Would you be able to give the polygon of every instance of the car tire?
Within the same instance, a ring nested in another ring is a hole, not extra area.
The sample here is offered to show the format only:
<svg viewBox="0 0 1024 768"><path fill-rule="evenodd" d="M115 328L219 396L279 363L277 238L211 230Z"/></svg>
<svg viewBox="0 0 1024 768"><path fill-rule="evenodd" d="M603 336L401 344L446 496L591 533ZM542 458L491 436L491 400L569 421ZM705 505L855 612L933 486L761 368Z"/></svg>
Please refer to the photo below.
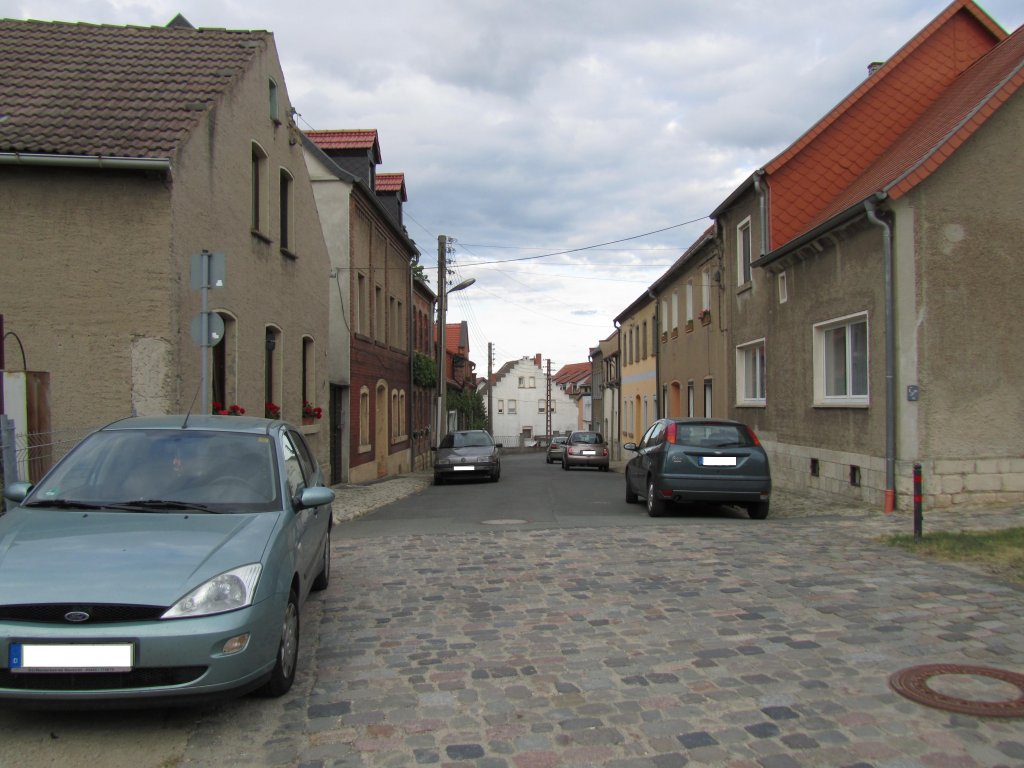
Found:
<svg viewBox="0 0 1024 768"><path fill-rule="evenodd" d="M297 594L294 589L290 592L282 622L281 637L278 649L276 663L269 679L260 691L263 696L271 698L280 697L289 691L294 681L298 659L300 629L298 599Z"/></svg>
<svg viewBox="0 0 1024 768"><path fill-rule="evenodd" d="M656 493L653 480L648 480L646 504L649 517L659 517L666 513L667 502Z"/></svg>
<svg viewBox="0 0 1024 768"><path fill-rule="evenodd" d="M435 474L433 480L433 484L438 486L443 485L443 481L441 477L439 475Z"/></svg>
<svg viewBox="0 0 1024 768"><path fill-rule="evenodd" d="M546 458L546 463L549 465L553 462L549 456L547 457Z"/></svg>
<svg viewBox="0 0 1024 768"><path fill-rule="evenodd" d="M325 539L322 566L321 570L312 583L311 588L314 591L323 591L328 587L330 579L331 559L330 545L331 543L331 530L329 525Z"/></svg>
<svg viewBox="0 0 1024 768"><path fill-rule="evenodd" d="M769 501L752 503L747 506L748 516L752 519L759 520L763 520L767 518L769 514Z"/></svg>
<svg viewBox="0 0 1024 768"><path fill-rule="evenodd" d="M562 468L563 470L568 471L569 469L569 465L567 461L563 459L562 464Z"/></svg>
<svg viewBox="0 0 1024 768"><path fill-rule="evenodd" d="M632 504L636 504L639 500L638 496L632 489L627 476L625 483L626 488L625 495L625 499L627 503Z"/></svg>
<svg viewBox="0 0 1024 768"><path fill-rule="evenodd" d="M499 481L500 479L500 468L499 470L491 475L489 479L493 482L495 483Z"/></svg>

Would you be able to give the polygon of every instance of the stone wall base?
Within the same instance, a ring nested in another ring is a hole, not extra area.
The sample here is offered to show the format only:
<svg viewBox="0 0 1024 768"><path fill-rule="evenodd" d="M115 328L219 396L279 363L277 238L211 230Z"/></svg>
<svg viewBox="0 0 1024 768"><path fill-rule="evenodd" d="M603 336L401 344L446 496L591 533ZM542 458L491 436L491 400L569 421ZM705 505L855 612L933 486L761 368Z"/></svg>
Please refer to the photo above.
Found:
<svg viewBox="0 0 1024 768"><path fill-rule="evenodd" d="M773 483L776 487L796 490L810 489L885 508L885 457L864 455L764 440L771 464ZM988 458L962 460L942 459L922 460L922 504L925 509L937 509L979 504L1003 504L1024 502L1024 457ZM896 461L896 509L911 510L913 505L913 461Z"/></svg>

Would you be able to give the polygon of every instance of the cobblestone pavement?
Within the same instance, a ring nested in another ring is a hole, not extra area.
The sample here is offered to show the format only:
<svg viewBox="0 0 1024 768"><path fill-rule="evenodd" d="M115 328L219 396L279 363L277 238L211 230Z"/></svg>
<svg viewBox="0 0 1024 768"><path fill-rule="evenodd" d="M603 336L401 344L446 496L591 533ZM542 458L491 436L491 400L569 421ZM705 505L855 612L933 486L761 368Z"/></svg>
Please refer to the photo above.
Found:
<svg viewBox="0 0 1024 768"><path fill-rule="evenodd" d="M982 768L1024 765L1024 719L966 716L914 703L889 689L890 674L921 663L964 663L1024 673L1024 591L974 570L917 559L878 542L885 533L912 530L908 514L887 516L861 506L833 506L820 499L778 492L769 521L734 520L721 525L517 530L513 527L456 535L411 535L347 541L336 535L334 581L319 603L318 645L300 694L284 705L298 719L267 734L266 764L321 766L437 766L490 768L727 766L731 768ZM413 475L362 488L339 488L339 503L351 517L429 485L429 475ZM1009 507L929 514L926 530L1019 526L1024 510ZM1003 701L1024 696L1010 684L972 676L944 675L932 681L935 689L970 700ZM238 764L260 764L253 754L241 755Z"/></svg>

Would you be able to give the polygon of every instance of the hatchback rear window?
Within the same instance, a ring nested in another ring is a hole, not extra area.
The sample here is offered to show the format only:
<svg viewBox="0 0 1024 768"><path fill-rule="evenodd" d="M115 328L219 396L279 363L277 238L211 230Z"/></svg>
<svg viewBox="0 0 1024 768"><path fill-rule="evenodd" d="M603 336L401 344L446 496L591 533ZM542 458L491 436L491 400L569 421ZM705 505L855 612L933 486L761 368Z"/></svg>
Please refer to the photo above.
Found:
<svg viewBox="0 0 1024 768"><path fill-rule="evenodd" d="M743 425L717 424L677 424L675 442L679 444L712 448L721 447L749 447L755 444L748 430Z"/></svg>

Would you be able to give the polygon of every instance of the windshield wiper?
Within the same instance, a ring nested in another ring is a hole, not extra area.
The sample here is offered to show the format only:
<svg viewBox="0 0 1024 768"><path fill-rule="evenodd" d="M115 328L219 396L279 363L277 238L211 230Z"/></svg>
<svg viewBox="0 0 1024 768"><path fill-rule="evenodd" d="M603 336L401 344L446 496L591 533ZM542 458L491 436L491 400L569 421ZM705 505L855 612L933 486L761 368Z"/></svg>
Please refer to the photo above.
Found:
<svg viewBox="0 0 1024 768"><path fill-rule="evenodd" d="M214 511L208 506L202 504L172 500L150 499L139 499L116 504L103 505L107 508L125 510L141 509L146 510L190 510L208 512Z"/></svg>
<svg viewBox="0 0 1024 768"><path fill-rule="evenodd" d="M37 500L22 504L23 507L48 507L62 509L102 509L105 505L100 504L93 502L88 502L71 499L51 499L47 500Z"/></svg>

